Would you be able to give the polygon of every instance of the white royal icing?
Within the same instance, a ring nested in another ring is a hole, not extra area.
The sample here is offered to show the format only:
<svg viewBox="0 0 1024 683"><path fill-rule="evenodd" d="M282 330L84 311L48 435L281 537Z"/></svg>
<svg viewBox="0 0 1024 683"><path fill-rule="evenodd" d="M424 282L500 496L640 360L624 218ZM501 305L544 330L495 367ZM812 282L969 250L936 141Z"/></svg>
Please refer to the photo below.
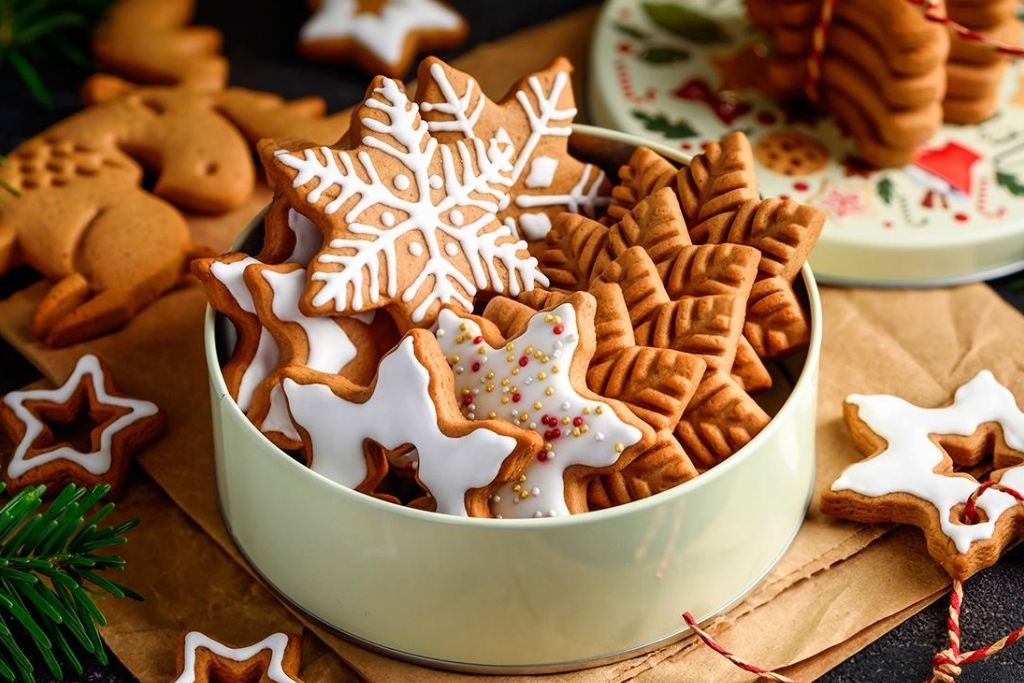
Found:
<svg viewBox="0 0 1024 683"><path fill-rule="evenodd" d="M522 186L532 192L518 192L514 202L521 208L534 208L581 213L593 217L599 208L611 204L611 198L600 193L606 177L602 170L590 164L583 164L582 175L568 193L540 193L554 184L559 160L545 156L533 156L535 150L546 137L568 137L571 133L571 123L577 113L576 107L559 108L558 103L570 83L569 74L561 70L553 80L549 91L545 92L543 84L536 76L526 79L527 90L519 90L513 95L529 125L529 135L523 140L513 141L505 128L499 128L486 143L487 154L495 163L499 158L514 160L508 182L514 187L522 178ZM465 140L476 140L482 136L476 131L487 102L474 79L467 77L466 90L460 95L450 81L444 67L439 63L433 63L429 71L443 99L439 102L426 101L419 103L422 111L436 113L427 120L431 133L451 132L460 134ZM525 215L520 217L518 226L513 224L526 239L542 239L551 226L550 220L545 224L535 219L527 225ZM531 100L531 94L537 100L535 105Z"/></svg>
<svg viewBox="0 0 1024 683"><path fill-rule="evenodd" d="M289 640L285 633L275 633L248 647L232 648L199 632L193 631L186 634L184 644L183 673L171 683L195 683L197 674L196 669L197 662L196 651L200 648L208 650L216 656L236 662L244 662L257 656L265 650L270 650L271 656L266 672L266 678L275 683L301 683L299 680L288 675L283 668L285 653Z"/></svg>
<svg viewBox="0 0 1024 683"><path fill-rule="evenodd" d="M276 366L279 360L279 348L267 330L261 327L257 348L250 364L243 372L236 399L237 404L243 412L247 412L251 406L252 400L257 387ZM232 262L216 261L211 265L210 272L227 290L241 310L256 316L255 306L250 292L244 282L243 274L247 266L262 263L253 257L246 257Z"/></svg>
<svg viewBox="0 0 1024 683"><path fill-rule="evenodd" d="M316 225L310 220L290 207L288 213L288 225L295 237L295 245L290 256L285 261L292 262L307 266L322 247L323 237Z"/></svg>
<svg viewBox="0 0 1024 683"><path fill-rule="evenodd" d="M492 513L507 518L544 517L570 514L564 499L564 471L572 465L603 467L615 464L624 449L638 442L643 436L638 429L621 421L608 404L582 397L572 384L569 370L579 342L575 309L567 302L547 313L533 315L522 334L499 348L493 348L484 341L479 324L443 309L438 319L437 338L454 371L457 394L464 415L469 419L502 419L532 430L544 437L545 447L528 465L520 482L503 486L491 501Z"/></svg>
<svg viewBox="0 0 1024 683"><path fill-rule="evenodd" d="M300 30L300 41L314 41L324 39L351 39L373 54L382 62L393 65L401 61L407 40L412 32L437 30L450 31L457 29L462 21L458 14L434 0L388 0L379 13L359 12L359 0L324 0L316 12Z"/></svg>
<svg viewBox="0 0 1024 683"><path fill-rule="evenodd" d="M10 392L3 398L3 402L25 426L25 433L6 468L11 479L17 479L36 467L59 460L71 461L91 474L99 476L108 472L112 464L110 449L114 435L141 419L155 415L159 409L153 402L111 395L106 391L102 369L96 356L88 354L80 358L72 374L60 388L46 390L42 389ZM90 382L98 402L103 405L127 409L101 432L99 447L95 452L83 453L65 444L26 460L25 455L43 430L43 425L26 407L25 403L39 401L65 403L72 397L76 389L85 381Z"/></svg>
<svg viewBox="0 0 1024 683"><path fill-rule="evenodd" d="M297 324L306 336L308 355L305 366L318 371L330 374L338 373L357 356L357 350L341 326L332 318L306 316L299 309L298 305L306 283L306 270L300 268L283 273L265 268L259 273L272 290L271 310L274 316L281 322ZM276 431L293 440L298 440L299 436L295 430L287 410L287 403L278 385L271 388L269 410L259 427L263 431Z"/></svg>
<svg viewBox="0 0 1024 683"><path fill-rule="evenodd" d="M473 296L481 289L516 294L548 283L535 258L529 256L525 242L513 238L511 228L498 222L494 214L509 201L505 191L490 181L501 176L503 160L492 162L482 152L482 143L473 145L460 141L454 146L439 145L396 80L385 79L363 106L383 112L390 124L364 117L361 124L370 132L362 140L363 146L376 150L374 155L365 149L355 154L326 147L275 151L276 162L298 171L292 183L297 189L315 180L305 199L315 204L327 190L336 189L337 195L322 208L331 215L357 196L344 218L347 236L332 239L316 263L341 267L334 270L318 269L314 262L311 280L324 282L311 301L316 308L332 303L338 313L381 307L381 280L385 281L387 297L407 303L422 298L409 317L419 323L436 303L457 303L470 310ZM407 263L405 253L427 255L422 268L402 293L398 293L399 263ZM464 255L470 273L464 273L449 256ZM405 172L383 171L388 160L396 160ZM377 224L360 222L366 212L381 219ZM392 220L384 220L380 208L388 209ZM444 193L432 192L443 187Z"/></svg>
<svg viewBox="0 0 1024 683"><path fill-rule="evenodd" d="M293 420L309 434L311 442L311 469L344 486L355 488L367 477L363 440L372 439L387 449L394 449L404 444L414 444L418 453L417 477L435 499L438 512L466 516L465 494L468 490L486 486L496 478L503 462L517 447L516 439L479 428L461 437L449 437L439 429L437 411L428 391L430 374L415 355L413 338L408 336L380 362L373 394L365 403L355 403L337 395L325 384L300 384L286 377L283 385Z"/></svg>
<svg viewBox="0 0 1024 683"><path fill-rule="evenodd" d="M905 493L929 502L936 507L942 530L954 543L959 553L965 553L973 541L992 538L999 515L1019 504L1011 495L991 489L976 500L988 519L974 524L958 524L951 520L951 510L965 503L980 484L972 478L943 475L933 471L943 462L944 454L928 435L971 435L984 423L999 423L1007 446L1024 454L1024 417L1009 390L998 383L990 371L982 371L956 391L952 405L938 408L921 408L892 395L851 395L845 400L857 406L859 418L874 432L888 443L883 453L848 467L832 486L832 491L849 490L872 498L897 493ZM1007 470L1000 482L1016 490L1024 490L1024 467L1018 466Z"/></svg>

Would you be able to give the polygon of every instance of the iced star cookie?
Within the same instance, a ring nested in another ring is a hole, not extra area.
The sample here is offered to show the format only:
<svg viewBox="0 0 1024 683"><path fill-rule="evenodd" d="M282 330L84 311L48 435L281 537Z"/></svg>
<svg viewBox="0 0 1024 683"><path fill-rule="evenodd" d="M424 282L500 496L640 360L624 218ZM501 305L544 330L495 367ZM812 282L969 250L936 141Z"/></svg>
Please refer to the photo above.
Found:
<svg viewBox="0 0 1024 683"><path fill-rule="evenodd" d="M519 478L527 461L541 451L542 439L532 431L495 419L474 421L463 416L457 403L453 377L432 333L414 328L380 363L373 383L368 387L359 387L341 377L293 367L286 370L282 385L291 416L302 438L311 469L344 486L368 493L375 490L387 472L388 462L382 450L363 447L368 440L392 451L411 443L417 450L415 477L432 499L438 512L466 516L489 517L488 500L501 485Z"/></svg>
<svg viewBox="0 0 1024 683"><path fill-rule="evenodd" d="M301 640L299 636L277 632L251 645L244 647L233 647L197 631L182 633L179 639L177 655L178 677L171 683L303 683L298 677L301 660Z"/></svg>
<svg viewBox="0 0 1024 683"><path fill-rule="evenodd" d="M359 141L351 150L267 140L259 146L270 181L291 205L317 225L325 236L323 248L310 264L310 279L301 306L310 315L349 314L387 307L402 328L430 327L442 305L454 305L470 311L478 291L515 294L548 284L524 242L514 237L509 227L499 222L495 214L509 201L502 182L510 166L505 158L489 158L481 140L458 141L453 145L441 145L432 135L398 82L378 76L368 90L364 104L355 111L351 139Z"/></svg>
<svg viewBox="0 0 1024 683"><path fill-rule="evenodd" d="M573 118L577 115L570 76L572 68L567 59L559 58L544 70L530 75L516 82L499 102L495 103L486 96L472 77L455 69L436 58L430 57L420 63L415 99L432 135L445 145L464 140L481 140L491 156L507 158L511 166L507 179L511 202L498 215L499 220L512 226L520 236L529 241L542 240L549 230L556 216L566 211L597 218L610 203L611 185L600 167L577 160L567 151Z"/></svg>
<svg viewBox="0 0 1024 683"><path fill-rule="evenodd" d="M28 486L45 484L54 492L70 482L84 487L102 483L110 485L114 496L121 488L133 455L162 434L166 427L166 415L159 407L148 401L131 398L118 392L105 364L96 356L89 354L80 358L73 372L62 386L56 388L16 391L5 395L0 403L0 425L16 445L3 471L3 480L10 495ZM84 438L76 439L73 432L76 426L92 423Z"/></svg>
<svg viewBox="0 0 1024 683"><path fill-rule="evenodd" d="M579 292L557 307L534 315L520 334L507 341L487 319L461 316L450 310L443 310L438 319L437 339L454 372L455 386L463 414L468 420L497 419L517 424L543 436L543 449L536 451L519 482L504 485L490 499L493 515L504 518L552 517L587 511L586 488L589 479L599 474L621 469L653 442L653 431L619 402L601 397L587 389L586 374L595 348L594 317L596 303L592 296Z"/></svg>
<svg viewBox="0 0 1024 683"><path fill-rule="evenodd" d="M431 52L455 47L464 40L468 32L468 26L463 18L449 6L437 0L312 0L313 15L300 29L298 48L305 57L324 61L353 61L370 74L381 74L396 78L404 76L418 53Z"/></svg>
<svg viewBox="0 0 1024 683"><path fill-rule="evenodd" d="M995 487L979 494L980 481L954 467L975 466L991 455L995 471L990 478L1018 492L1024 492L1024 416L1013 395L985 370L957 389L950 404L936 408L921 408L892 395L850 395L844 403L844 416L855 443L867 458L850 466L822 493L822 510L828 514L864 522L895 522L916 525L924 531L930 555L954 577L961 580L994 563L1008 543L1019 537L1024 511L1016 497ZM971 498L979 515L973 522L965 512Z"/></svg>

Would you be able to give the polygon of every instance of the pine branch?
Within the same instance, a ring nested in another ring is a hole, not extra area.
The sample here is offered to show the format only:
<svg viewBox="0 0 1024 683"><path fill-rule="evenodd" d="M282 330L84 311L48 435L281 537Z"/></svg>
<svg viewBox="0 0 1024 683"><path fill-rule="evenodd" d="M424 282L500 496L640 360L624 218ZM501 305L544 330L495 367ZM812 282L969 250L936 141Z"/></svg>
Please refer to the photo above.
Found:
<svg viewBox="0 0 1024 683"><path fill-rule="evenodd" d="M106 655L97 627L107 623L91 596L108 595L142 600L140 594L98 573L108 570L122 570L126 564L124 558L103 552L127 542L125 534L138 523L135 519L110 527L99 526L114 508L112 502L94 510L109 489L106 485L85 488L69 485L43 510L44 486L23 489L0 509L0 678L35 683L33 665L10 627L15 624L26 633L54 678L63 679L63 672L54 652L58 651L79 675L83 668L74 650L86 651L105 664Z"/></svg>

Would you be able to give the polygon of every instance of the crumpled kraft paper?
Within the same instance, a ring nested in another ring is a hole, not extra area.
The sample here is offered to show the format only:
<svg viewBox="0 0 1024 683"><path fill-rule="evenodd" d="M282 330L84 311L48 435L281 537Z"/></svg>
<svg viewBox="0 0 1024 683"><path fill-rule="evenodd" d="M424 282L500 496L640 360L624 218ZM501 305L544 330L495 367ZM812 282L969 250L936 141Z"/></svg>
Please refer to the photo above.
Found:
<svg viewBox="0 0 1024 683"><path fill-rule="evenodd" d="M269 592L251 577L219 518L214 493L211 432L201 329L205 297L196 285L185 286L160 299L120 332L67 349L50 351L27 333L28 321L46 286L40 283L0 303L0 334L53 381L62 381L82 353L95 351L111 364L116 381L125 391L159 403L170 415L168 435L141 454L138 462L169 499L140 476L127 488L121 510L144 520L135 535L127 581L152 597L141 606L105 605L112 623L105 632L112 648L144 682L165 680L173 659L173 635L178 627L223 631L253 641L261 630L298 629L302 620L271 600L256 620L240 595L266 600ZM942 594L950 581L928 558L918 531L865 526L823 518L815 500L791 549L767 579L747 600L710 628L726 646L762 665L780 667L806 680L821 673ZM860 456L848 438L841 417L842 398L849 393L895 393L922 405L943 404L956 386L988 367L1019 396L1024 396L1024 371L1013 353L1024 334L1024 319L984 285L927 291L822 290L825 332L821 371L817 444L819 489ZM544 66L554 55L567 53L583 71L587 38L596 14L592 8L478 49L455 63L475 75L491 94L500 93L523 71ZM612 665L551 677L572 682L710 680L749 681L755 677L739 672L691 638L649 654ZM341 660L369 682L453 681L475 677L423 669L367 652L307 623L307 650L314 652L302 674L309 680L340 680ZM226 216L191 219L197 242L221 252L270 196L262 187L247 206ZM170 542L145 542L147 526L160 532L155 538L181 538L170 562ZM196 589L195 600L175 599L178 592Z"/></svg>

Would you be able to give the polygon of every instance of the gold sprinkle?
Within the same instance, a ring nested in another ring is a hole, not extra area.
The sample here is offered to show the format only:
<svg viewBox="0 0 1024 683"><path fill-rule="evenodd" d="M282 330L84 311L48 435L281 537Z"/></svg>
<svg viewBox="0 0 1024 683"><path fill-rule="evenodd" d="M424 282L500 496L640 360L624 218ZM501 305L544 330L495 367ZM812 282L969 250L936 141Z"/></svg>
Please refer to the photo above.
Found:
<svg viewBox="0 0 1024 683"><path fill-rule="evenodd" d="M490 371L486 373L485 378L489 380L494 378L494 372L492 371Z"/></svg>
<svg viewBox="0 0 1024 683"><path fill-rule="evenodd" d="M456 336L455 341L456 344L462 344L465 339L464 335L460 335L462 334Z"/></svg>
<svg viewBox="0 0 1024 683"><path fill-rule="evenodd" d="M599 405L595 407L595 413L599 415L603 414L604 410L603 406Z"/></svg>
<svg viewBox="0 0 1024 683"><path fill-rule="evenodd" d="M519 374L519 370L521 370L517 367L515 367L511 369L510 374L512 374L514 376Z"/></svg>
<svg viewBox="0 0 1024 683"><path fill-rule="evenodd" d="M494 419L497 417L497 413L494 411L490 411L488 414L488 418L490 419Z"/></svg>
<svg viewBox="0 0 1024 683"><path fill-rule="evenodd" d="M567 425L571 423L571 419L567 416L566 416L562 418L562 424Z"/></svg>
<svg viewBox="0 0 1024 683"><path fill-rule="evenodd" d="M549 452L553 450L553 446L550 442L546 442L544 445L543 449L547 452Z"/></svg>
<svg viewBox="0 0 1024 683"><path fill-rule="evenodd" d="M512 488L513 491L520 491L522 488L520 484L515 484Z"/></svg>
<svg viewBox="0 0 1024 683"><path fill-rule="evenodd" d="M533 347L532 346L528 346L525 350L524 352L527 356L533 353L534 351Z"/></svg>
<svg viewBox="0 0 1024 683"><path fill-rule="evenodd" d="M537 402L534 402L533 406L535 410L541 410L543 406L541 402L539 401L535 401Z"/></svg>
<svg viewBox="0 0 1024 683"><path fill-rule="evenodd" d="M619 453L623 452L624 448L623 444L619 443L615 443L615 450L618 454Z"/></svg>
<svg viewBox="0 0 1024 683"><path fill-rule="evenodd" d="M543 355L541 351L538 350L533 353L535 359L541 359Z"/></svg>
<svg viewBox="0 0 1024 683"><path fill-rule="evenodd" d="M467 329L467 324L463 322L459 326L460 331L461 331L465 332Z"/></svg>
<svg viewBox="0 0 1024 683"><path fill-rule="evenodd" d="M507 343L505 349L508 351L513 351L516 345L512 342L508 342L510 343Z"/></svg>
<svg viewBox="0 0 1024 683"><path fill-rule="evenodd" d="M501 385L504 386L508 386L510 382L511 381L507 378L503 378L501 381Z"/></svg>
<svg viewBox="0 0 1024 683"><path fill-rule="evenodd" d="M554 316L554 321L556 324L561 322L561 320L560 316L556 316L558 315Z"/></svg>
<svg viewBox="0 0 1024 683"><path fill-rule="evenodd" d="M574 427L571 433L573 437L578 437L581 435L581 431L578 427Z"/></svg>
<svg viewBox="0 0 1024 683"><path fill-rule="evenodd" d="M545 395L548 396L552 396L555 392L554 386L553 388L549 386L545 391Z"/></svg>
<svg viewBox="0 0 1024 683"><path fill-rule="evenodd" d="M527 413L521 413L519 417L519 421L524 423L528 421L529 419L529 414Z"/></svg>
<svg viewBox="0 0 1024 683"><path fill-rule="evenodd" d="M515 357L514 354L510 354L506 356L506 361L511 363L515 361Z"/></svg>
<svg viewBox="0 0 1024 683"><path fill-rule="evenodd" d="M486 354L488 350L486 346L482 346L478 347L478 352L481 356Z"/></svg>
<svg viewBox="0 0 1024 683"><path fill-rule="evenodd" d="M524 499L524 500L528 498L530 494L527 490L520 490L518 494L520 498L520 499Z"/></svg>
<svg viewBox="0 0 1024 683"><path fill-rule="evenodd" d="M582 413L585 415L589 415L591 411L589 407L585 407L582 409Z"/></svg>
<svg viewBox="0 0 1024 683"><path fill-rule="evenodd" d="M460 360L460 356L458 355L453 355L452 358L452 362L454 363L458 363Z"/></svg>
<svg viewBox="0 0 1024 683"><path fill-rule="evenodd" d="M581 426L580 429L582 433L587 433L589 430L589 426L585 424Z"/></svg>
<svg viewBox="0 0 1024 683"><path fill-rule="evenodd" d="M500 401L502 405L506 405L508 404L510 400L508 396L502 396L500 400Z"/></svg>
<svg viewBox="0 0 1024 683"><path fill-rule="evenodd" d="M544 355L541 359L541 362L545 364L549 362L550 361L550 357L548 355Z"/></svg>
<svg viewBox="0 0 1024 683"><path fill-rule="evenodd" d="M559 373L560 371L560 367L556 365L554 365L553 367L552 365L551 372L554 373Z"/></svg>
<svg viewBox="0 0 1024 683"><path fill-rule="evenodd" d="M547 374L542 371L538 373L537 378L538 380L543 381L547 379Z"/></svg>
<svg viewBox="0 0 1024 683"><path fill-rule="evenodd" d="M462 394L463 396L467 396L470 395L470 390L467 388L466 388L462 390Z"/></svg>
<svg viewBox="0 0 1024 683"><path fill-rule="evenodd" d="M520 475L520 477L518 479L519 482L525 482L527 479L526 475Z"/></svg>
<svg viewBox="0 0 1024 683"><path fill-rule="evenodd" d="M491 393L489 392L493 392L494 388L495 388L493 384L487 384L485 388L486 392Z"/></svg>
<svg viewBox="0 0 1024 683"><path fill-rule="evenodd" d="M548 323L553 322L554 318L554 316L550 314L546 314L543 321Z"/></svg>

